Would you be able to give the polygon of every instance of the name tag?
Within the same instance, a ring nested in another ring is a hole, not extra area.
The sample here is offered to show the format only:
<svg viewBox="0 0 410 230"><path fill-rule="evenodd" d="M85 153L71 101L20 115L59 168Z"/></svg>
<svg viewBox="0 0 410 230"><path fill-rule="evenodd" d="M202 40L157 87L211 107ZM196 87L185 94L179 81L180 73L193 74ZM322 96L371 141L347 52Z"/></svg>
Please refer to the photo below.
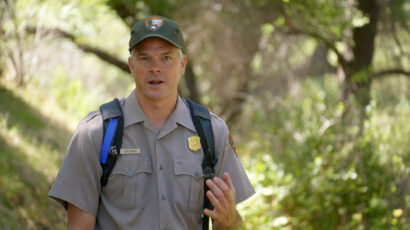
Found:
<svg viewBox="0 0 410 230"><path fill-rule="evenodd" d="M137 149L122 149L120 150L120 154L126 155L131 154L140 154L141 152L140 148L135 148Z"/></svg>

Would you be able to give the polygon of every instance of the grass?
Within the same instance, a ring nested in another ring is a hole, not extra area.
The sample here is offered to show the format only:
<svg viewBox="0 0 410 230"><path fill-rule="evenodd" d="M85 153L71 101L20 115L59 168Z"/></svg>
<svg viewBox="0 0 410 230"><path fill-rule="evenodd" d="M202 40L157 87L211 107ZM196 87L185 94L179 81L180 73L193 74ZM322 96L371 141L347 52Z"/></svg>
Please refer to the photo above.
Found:
<svg viewBox="0 0 410 230"><path fill-rule="evenodd" d="M63 209L54 201L46 196L56 175L72 131L70 131L54 118L46 116L34 106L31 105L21 97L15 91L0 84L0 179L0 223L1 229L9 230L20 229L65 229L65 214Z"/></svg>

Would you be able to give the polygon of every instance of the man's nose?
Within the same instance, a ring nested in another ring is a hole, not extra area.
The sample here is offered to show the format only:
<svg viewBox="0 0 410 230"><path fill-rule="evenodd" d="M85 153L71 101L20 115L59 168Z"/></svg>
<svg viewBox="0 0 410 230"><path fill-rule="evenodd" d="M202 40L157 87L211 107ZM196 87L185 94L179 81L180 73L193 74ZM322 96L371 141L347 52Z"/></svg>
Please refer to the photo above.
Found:
<svg viewBox="0 0 410 230"><path fill-rule="evenodd" d="M150 68L150 71L153 72L158 73L156 72L161 72L161 64L159 60L154 60L156 59L152 60Z"/></svg>

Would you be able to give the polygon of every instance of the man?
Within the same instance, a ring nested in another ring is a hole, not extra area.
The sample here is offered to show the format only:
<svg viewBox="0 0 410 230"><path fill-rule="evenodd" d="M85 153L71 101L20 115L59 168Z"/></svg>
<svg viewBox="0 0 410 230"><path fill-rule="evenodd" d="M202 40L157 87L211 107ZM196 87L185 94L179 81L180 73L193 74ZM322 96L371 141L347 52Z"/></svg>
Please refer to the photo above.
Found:
<svg viewBox="0 0 410 230"><path fill-rule="evenodd" d="M197 136L186 102L178 96L177 89L181 77L184 73L188 58L182 53L183 38L179 28L175 22L164 17L152 16L137 22L132 28L129 49L131 54L128 60L130 71L135 80L136 88L121 104L124 115L124 128L121 149L128 149L127 154L120 154L105 186L101 187L100 179L102 174L99 158L103 137L102 117L98 111L92 112L80 122L72 139L57 178L50 191L49 195L64 205L68 213L68 229L201 229L202 214L211 217L214 229L239 229L242 219L236 209L236 204L250 197L254 192L236 153L226 125L223 120L211 113L211 118L217 161L215 168L215 177L206 181L209 190L206 194L214 208L211 210L203 208L204 192L204 180L201 164L204 155L202 149L192 147L189 143L190 137Z"/></svg>

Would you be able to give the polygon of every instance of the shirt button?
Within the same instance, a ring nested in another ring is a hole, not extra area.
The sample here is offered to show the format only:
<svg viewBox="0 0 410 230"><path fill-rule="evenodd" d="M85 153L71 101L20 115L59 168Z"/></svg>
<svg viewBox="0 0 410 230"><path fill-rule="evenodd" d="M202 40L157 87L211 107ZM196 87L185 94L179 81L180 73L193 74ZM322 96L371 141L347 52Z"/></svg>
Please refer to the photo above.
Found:
<svg viewBox="0 0 410 230"><path fill-rule="evenodd" d="M163 170L163 166L161 164L159 167L160 170Z"/></svg>
<svg viewBox="0 0 410 230"><path fill-rule="evenodd" d="M169 230L170 229L168 225L167 225L163 227L163 230Z"/></svg>
<svg viewBox="0 0 410 230"><path fill-rule="evenodd" d="M199 174L196 170L195 172L195 176L198 177L199 177Z"/></svg>
<svg viewBox="0 0 410 230"><path fill-rule="evenodd" d="M166 197L164 193L161 197L162 200L166 200Z"/></svg>
<svg viewBox="0 0 410 230"><path fill-rule="evenodd" d="M134 170L130 169L128 171L129 176L130 175L134 174Z"/></svg>

